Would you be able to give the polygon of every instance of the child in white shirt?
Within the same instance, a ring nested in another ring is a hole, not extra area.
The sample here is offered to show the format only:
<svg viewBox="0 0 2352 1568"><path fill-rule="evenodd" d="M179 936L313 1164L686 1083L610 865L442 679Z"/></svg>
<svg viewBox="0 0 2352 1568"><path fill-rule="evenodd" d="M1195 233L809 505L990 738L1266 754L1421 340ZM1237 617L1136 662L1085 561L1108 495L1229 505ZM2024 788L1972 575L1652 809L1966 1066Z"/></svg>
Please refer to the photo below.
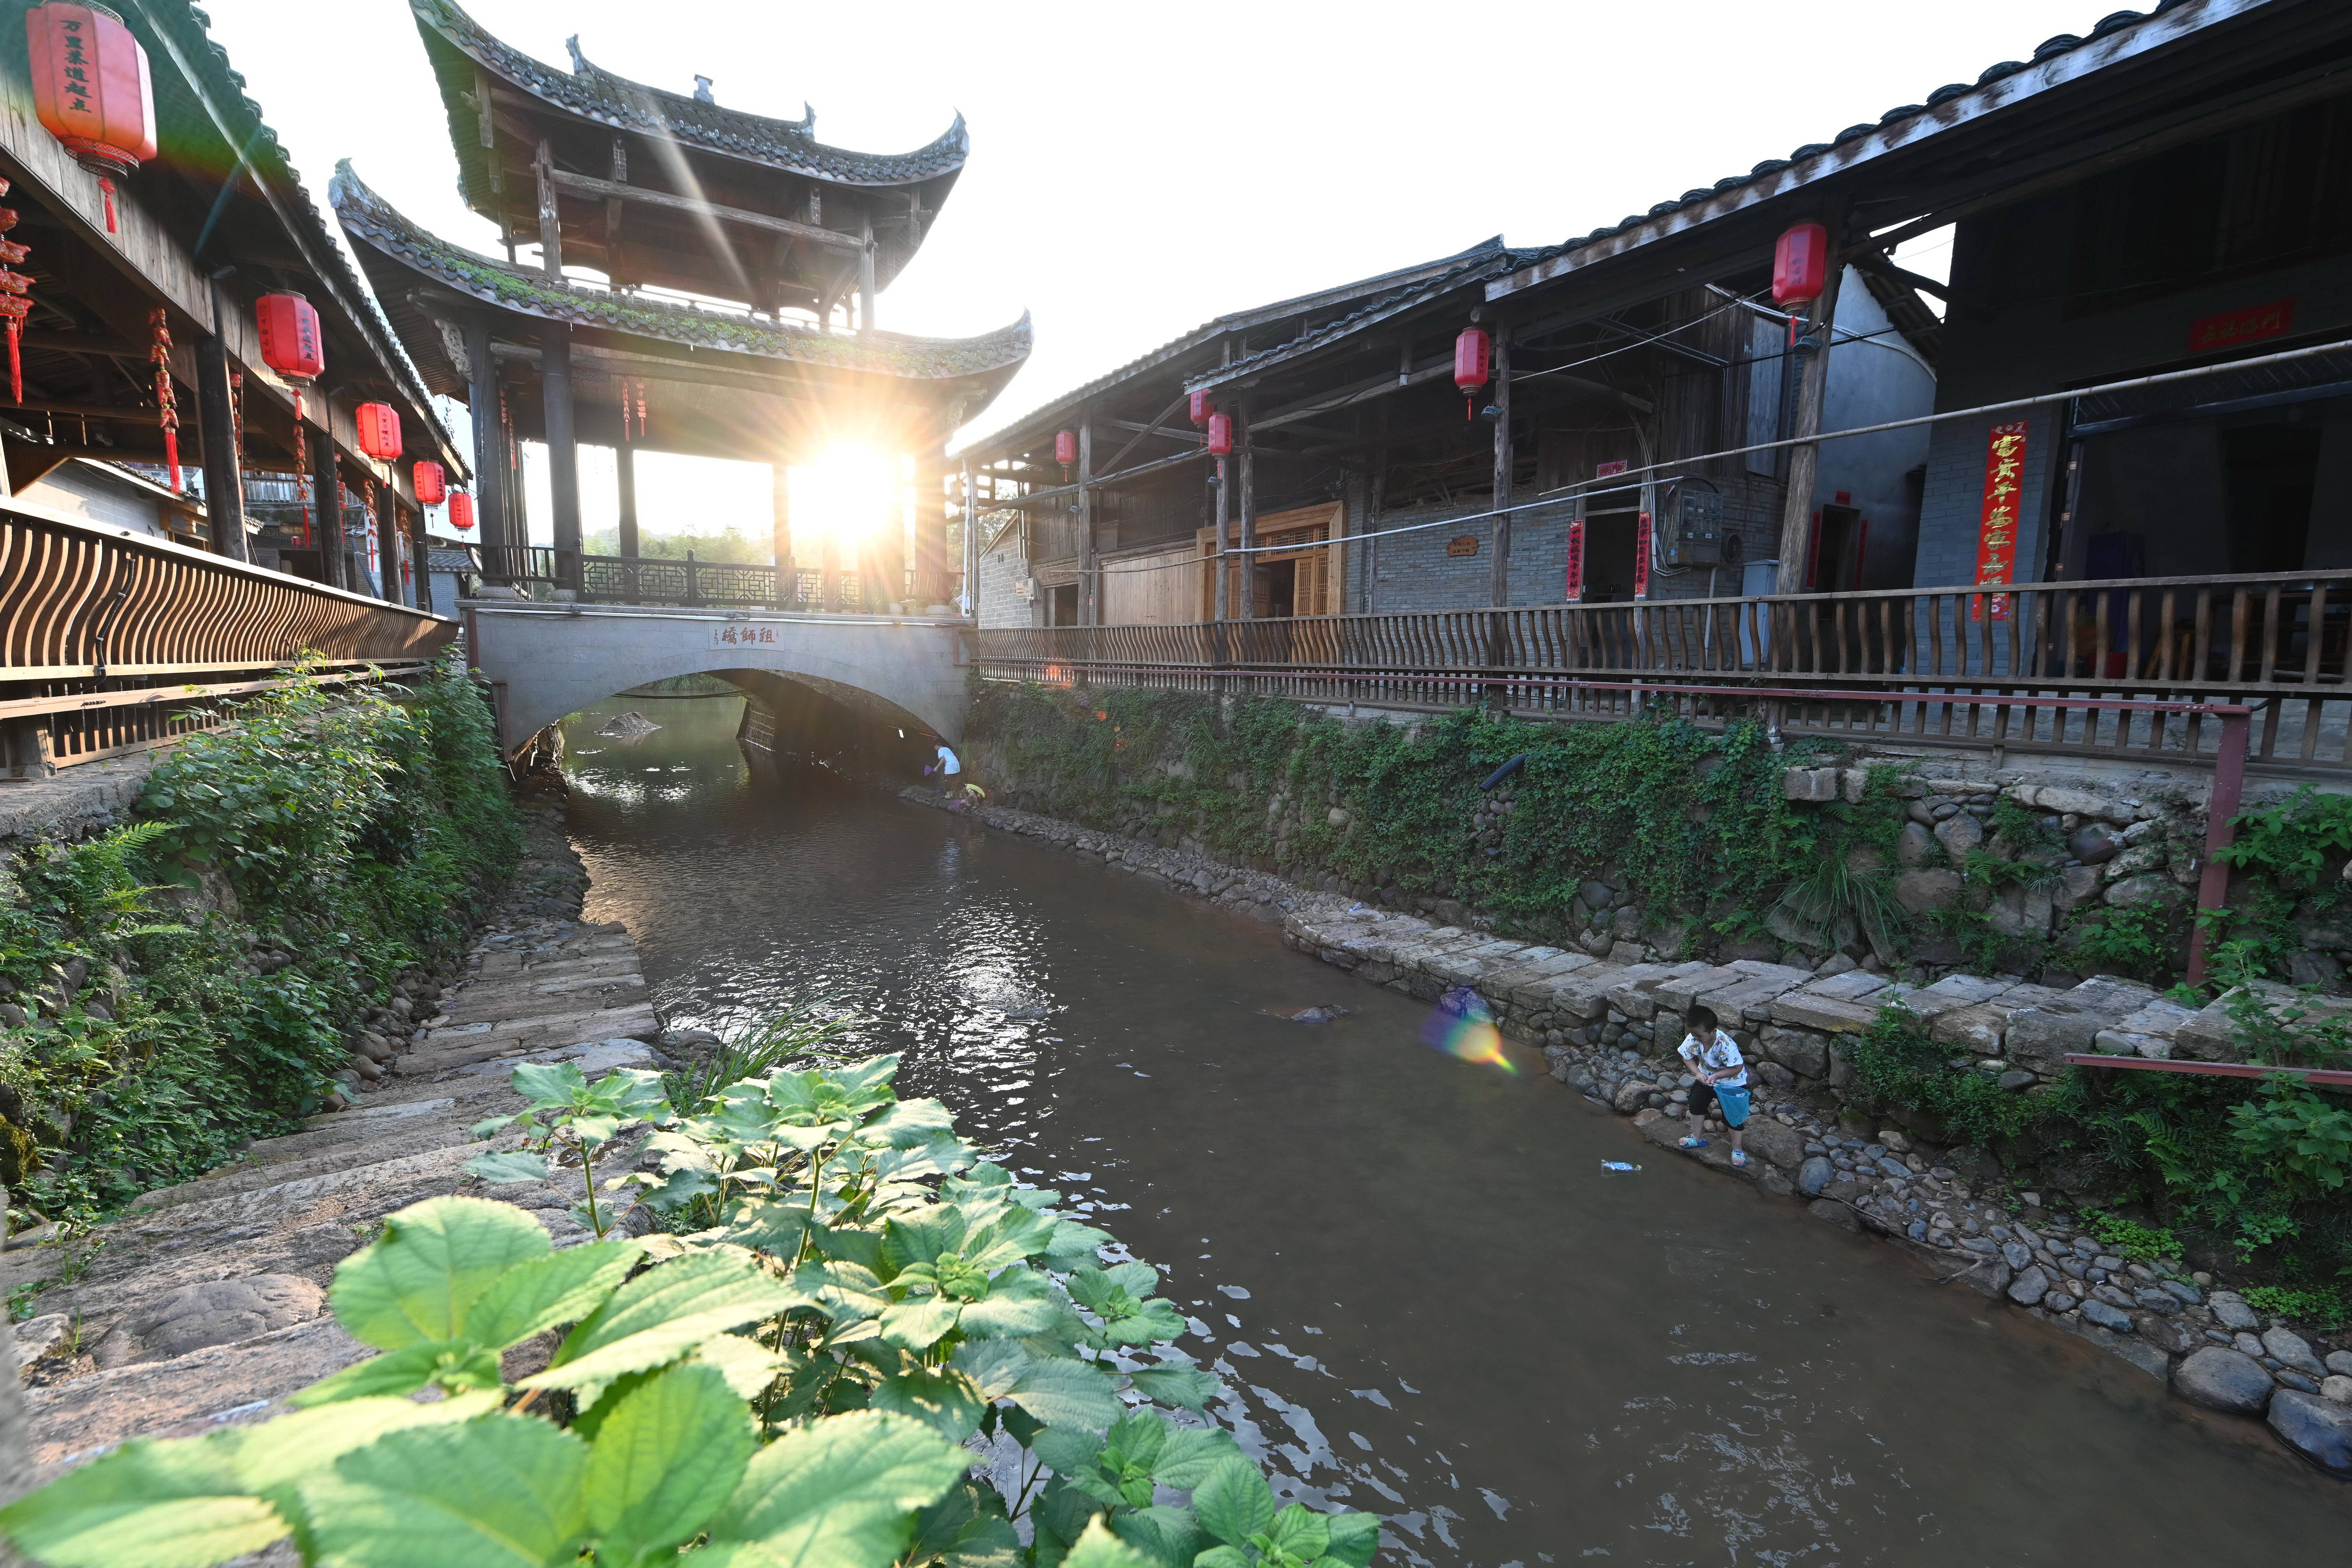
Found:
<svg viewBox="0 0 2352 1568"><path fill-rule="evenodd" d="M1740 1048L1731 1036L1721 1028L1717 1014L1704 1005L1695 1005L1688 1013L1689 1031L1677 1051L1698 1083L1710 1092L1730 1131L1733 1165L1744 1167L1748 1162L1742 1144L1744 1124L1750 1109L1748 1072ZM1704 1113L1698 1095L1695 1092L1690 1102L1695 1122L1693 1132L1678 1141L1684 1149L1702 1148L1707 1141L1699 1131L1696 1117Z"/></svg>

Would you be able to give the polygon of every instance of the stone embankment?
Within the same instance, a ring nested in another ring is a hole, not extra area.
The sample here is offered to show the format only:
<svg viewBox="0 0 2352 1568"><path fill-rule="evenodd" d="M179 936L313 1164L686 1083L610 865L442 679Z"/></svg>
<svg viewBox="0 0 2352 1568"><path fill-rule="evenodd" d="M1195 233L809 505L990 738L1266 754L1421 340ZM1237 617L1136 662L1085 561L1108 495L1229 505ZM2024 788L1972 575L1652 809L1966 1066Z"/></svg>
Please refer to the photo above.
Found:
<svg viewBox="0 0 2352 1568"><path fill-rule="evenodd" d="M286 1395L373 1352L343 1332L326 1310L325 1290L336 1264L373 1238L387 1214L436 1194L487 1192L536 1212L560 1247L586 1238L570 1211L583 1195L579 1175L488 1190L462 1168L471 1156L520 1142L511 1133L488 1145L472 1140L476 1121L522 1108L508 1079L518 1062L573 1060L593 1076L616 1066L669 1066L655 1047L661 1033L626 930L578 920L584 874L562 834L560 806L530 808L528 847L505 896L455 973L411 986L421 1015L413 1025L390 1010L370 1020L368 1033L386 1045L380 1063L368 1044L346 1080L352 1108L311 1118L299 1131L249 1144L236 1162L193 1182L145 1194L117 1221L64 1243L19 1237L0 1257L0 1288L30 1300L31 1318L15 1328L35 1463L50 1475L136 1436L189 1434L278 1414ZM600 1167L617 1172L632 1155L620 1150Z"/></svg>
<svg viewBox="0 0 2352 1568"><path fill-rule="evenodd" d="M1734 1167L1720 1132L1693 1158L1809 1206L1822 1220L1884 1237L1938 1276L2096 1343L2205 1406L2263 1417L2289 1446L2336 1474L2352 1477L2352 1338L2306 1340L2282 1319L2264 1319L2223 1282L2177 1259L2126 1260L2062 1210L2059 1191L2019 1186L1982 1151L1950 1149L1839 1108L1839 1093L1854 1080L1848 1046L1892 1002L1908 1007L1935 1038L2014 1092L2030 1092L2063 1074L2068 1052L2234 1059L2231 1021L2224 1004L2185 1009L2131 982L2102 976L2062 988L1958 973L1915 984L1833 955L1816 969L1756 960L1661 962L1655 949L1619 942L1607 955L1517 942L1295 887L1267 873L1230 868L1193 850L1122 837L1003 807L974 813L986 826L1048 841L1181 894L1208 898L1283 928L1287 943L1370 982L1429 1001L1465 986L1485 1000L1507 1037L1542 1050L1555 1079L1633 1118L1646 1138L1670 1150L1690 1128L1682 1116L1693 1083L1675 1054L1693 1005L1707 1005L1749 1052L1756 1089L1746 1168ZM948 797L915 787L904 798L943 806Z"/></svg>

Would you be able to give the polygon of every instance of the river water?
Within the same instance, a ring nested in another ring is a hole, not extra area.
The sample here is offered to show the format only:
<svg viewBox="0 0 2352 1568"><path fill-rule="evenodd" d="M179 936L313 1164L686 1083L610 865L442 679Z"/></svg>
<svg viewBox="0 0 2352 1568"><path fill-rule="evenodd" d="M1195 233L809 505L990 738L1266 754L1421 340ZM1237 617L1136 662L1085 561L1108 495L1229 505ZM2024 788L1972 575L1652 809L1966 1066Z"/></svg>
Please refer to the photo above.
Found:
<svg viewBox="0 0 2352 1568"><path fill-rule="evenodd" d="M1388 1562L1520 1567L1600 1559L1621 1564L2188 1565L2346 1561L2352 1489L2305 1467L2254 1426L2186 1407L2143 1373L2044 1325L1932 1282L1905 1258L1646 1144L1629 1124L1543 1077L1539 1057L1513 1048L1516 1075L1422 1047L1423 1006L1285 950L1277 930L1142 885L1122 873L739 749L736 700L621 699L570 725L571 828L593 878L588 918L629 923L657 999L674 1020L720 1026L797 1003L858 1016L857 1043L906 1054L902 1088L940 1096L1010 1164L1062 1191L1169 1276L1163 1290L1192 1315L1196 1352L1235 1394L1219 1412L1297 1498L1379 1511L1390 1517ZM664 727L635 743L593 733L625 709ZM1305 1026L1275 1016L1327 1001L1353 1010L1336 1025Z"/></svg>

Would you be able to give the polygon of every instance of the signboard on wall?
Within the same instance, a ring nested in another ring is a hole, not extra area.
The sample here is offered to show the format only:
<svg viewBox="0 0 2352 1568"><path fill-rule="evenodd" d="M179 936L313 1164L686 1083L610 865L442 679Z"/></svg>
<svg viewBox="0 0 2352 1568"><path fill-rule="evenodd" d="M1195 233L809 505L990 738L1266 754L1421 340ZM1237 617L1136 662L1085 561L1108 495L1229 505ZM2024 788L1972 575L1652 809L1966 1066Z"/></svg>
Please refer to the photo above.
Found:
<svg viewBox="0 0 2352 1568"><path fill-rule="evenodd" d="M1979 552L1975 581L1979 585L2013 582L2021 499L2022 467L2027 447L2027 423L2019 421L1993 425L1989 434L1986 472L1980 518ZM1971 597L1971 620L2007 619L2011 609L2009 595L1976 595Z"/></svg>
<svg viewBox="0 0 2352 1568"><path fill-rule="evenodd" d="M1464 557L1475 556L1478 552L1481 542L1474 535L1461 535L1449 541L1446 547L1446 554L1450 557Z"/></svg>
<svg viewBox="0 0 2352 1568"><path fill-rule="evenodd" d="M1624 473L1629 466L1628 460L1615 460L1597 465L1595 471L1596 478L1614 477Z"/></svg>
<svg viewBox="0 0 2352 1568"><path fill-rule="evenodd" d="M1653 517L1648 511L1642 511L1637 516L1634 540L1635 556L1633 566L1633 600L1645 601L1650 579L1650 569L1653 542Z"/></svg>
<svg viewBox="0 0 2352 1568"><path fill-rule="evenodd" d="M2239 343L2285 335L2294 326L2295 300L2288 298L2249 308L2210 315L2190 322L2188 344L2191 353L2207 353L2229 348Z"/></svg>
<svg viewBox="0 0 2352 1568"><path fill-rule="evenodd" d="M1569 521L1567 539L1565 597L1568 603L1580 603L1584 595L1585 568L1586 521L1580 518Z"/></svg>

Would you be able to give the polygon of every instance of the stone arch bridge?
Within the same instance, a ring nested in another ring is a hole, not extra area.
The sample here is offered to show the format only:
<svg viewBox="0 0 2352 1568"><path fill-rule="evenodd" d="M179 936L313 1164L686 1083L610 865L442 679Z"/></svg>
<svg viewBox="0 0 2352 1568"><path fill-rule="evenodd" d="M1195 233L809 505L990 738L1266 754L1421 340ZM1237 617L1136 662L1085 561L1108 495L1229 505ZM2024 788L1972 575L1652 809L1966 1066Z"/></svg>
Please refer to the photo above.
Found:
<svg viewBox="0 0 2352 1568"><path fill-rule="evenodd" d="M674 677L704 673L730 679L770 714L817 707L810 694L871 721L960 744L968 700L968 623L951 618L729 611L481 600L463 605L468 659L494 687L502 749L510 757L563 716L638 685Z"/></svg>

